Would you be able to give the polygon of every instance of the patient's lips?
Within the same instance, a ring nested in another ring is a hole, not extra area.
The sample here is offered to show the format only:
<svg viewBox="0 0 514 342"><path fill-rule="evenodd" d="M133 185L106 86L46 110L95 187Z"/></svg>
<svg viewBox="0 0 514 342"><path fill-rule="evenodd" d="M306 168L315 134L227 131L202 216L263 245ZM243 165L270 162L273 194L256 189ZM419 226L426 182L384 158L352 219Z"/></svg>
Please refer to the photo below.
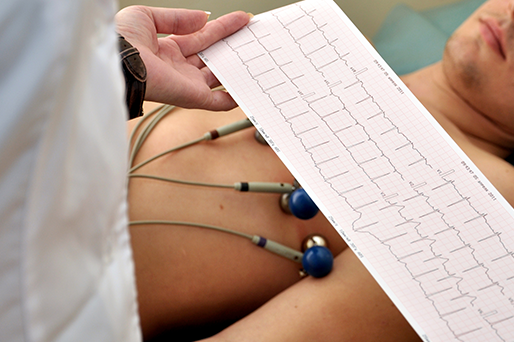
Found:
<svg viewBox="0 0 514 342"><path fill-rule="evenodd" d="M482 37L488 46L495 52L504 59L506 59L505 50L504 33L502 29L494 18L480 18L480 33Z"/></svg>

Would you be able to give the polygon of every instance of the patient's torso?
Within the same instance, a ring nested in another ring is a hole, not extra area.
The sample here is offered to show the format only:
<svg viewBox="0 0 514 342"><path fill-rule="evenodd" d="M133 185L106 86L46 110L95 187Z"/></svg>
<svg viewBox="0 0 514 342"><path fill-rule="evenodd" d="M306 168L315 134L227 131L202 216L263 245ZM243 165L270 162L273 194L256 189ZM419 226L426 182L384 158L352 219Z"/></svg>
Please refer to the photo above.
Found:
<svg viewBox="0 0 514 342"><path fill-rule="evenodd" d="M131 227L140 306L143 329L147 335L164 327L173 328L190 325L200 325L221 319L234 320L247 314L284 289L300 280L299 271L301 265L260 249L244 238L196 227L157 225ZM320 213L315 218L305 221L286 214L279 208L279 194L243 193L228 189L220 189L168 183L152 179L132 178L129 185L130 220L174 220L215 225L250 234L260 235L299 250L304 237L312 233L320 233L328 238L333 253L338 254L345 246L341 238ZM164 156L142 167L134 172L191 181L228 184L251 181L293 183L293 177L270 148L256 142L253 127L216 140L204 142ZM135 165L167 149L194 139L213 129L244 118L244 114L238 109L224 113L176 109L159 123L150 135L134 161Z"/></svg>

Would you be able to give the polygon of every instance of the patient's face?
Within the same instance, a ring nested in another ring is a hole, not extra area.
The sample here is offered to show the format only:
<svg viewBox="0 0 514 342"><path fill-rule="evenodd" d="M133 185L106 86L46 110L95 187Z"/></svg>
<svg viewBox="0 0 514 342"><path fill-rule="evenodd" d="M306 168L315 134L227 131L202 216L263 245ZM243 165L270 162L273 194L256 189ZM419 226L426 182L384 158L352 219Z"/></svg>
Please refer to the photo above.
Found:
<svg viewBox="0 0 514 342"><path fill-rule="evenodd" d="M453 87L469 102L476 108L490 116L496 116L504 118L508 116L514 117L514 47L514 0L489 0L473 13L456 31L448 41L443 59L445 71Z"/></svg>

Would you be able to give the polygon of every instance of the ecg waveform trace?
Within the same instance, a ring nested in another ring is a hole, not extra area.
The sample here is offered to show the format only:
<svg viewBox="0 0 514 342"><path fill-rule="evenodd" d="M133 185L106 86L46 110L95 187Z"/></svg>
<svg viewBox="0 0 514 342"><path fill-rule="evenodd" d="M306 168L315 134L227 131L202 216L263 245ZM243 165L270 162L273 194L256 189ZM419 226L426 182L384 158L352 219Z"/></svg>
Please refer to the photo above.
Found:
<svg viewBox="0 0 514 342"><path fill-rule="evenodd" d="M514 236L504 228L514 226L512 210L474 166L426 113L385 63L369 46L338 7L331 1L308 0L257 16L242 30L201 53L201 57L222 82L292 172L309 191L332 224L365 264L425 341L514 341Z"/></svg>

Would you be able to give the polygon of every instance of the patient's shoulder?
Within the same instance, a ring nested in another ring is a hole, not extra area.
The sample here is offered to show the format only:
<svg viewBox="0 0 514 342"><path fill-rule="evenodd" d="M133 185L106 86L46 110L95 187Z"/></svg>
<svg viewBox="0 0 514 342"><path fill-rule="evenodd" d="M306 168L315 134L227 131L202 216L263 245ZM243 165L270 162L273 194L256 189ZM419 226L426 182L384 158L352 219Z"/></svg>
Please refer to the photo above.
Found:
<svg viewBox="0 0 514 342"><path fill-rule="evenodd" d="M445 116L428 107L427 108L443 128L478 168L507 200L512 205L514 205L514 166L505 160L506 151L476 137L471 134L467 134L460 129L450 120Z"/></svg>
<svg viewBox="0 0 514 342"><path fill-rule="evenodd" d="M478 168L488 179L505 198L511 205L514 205L514 166L500 156L485 149L478 146L468 139L461 136L454 138L457 143Z"/></svg>

